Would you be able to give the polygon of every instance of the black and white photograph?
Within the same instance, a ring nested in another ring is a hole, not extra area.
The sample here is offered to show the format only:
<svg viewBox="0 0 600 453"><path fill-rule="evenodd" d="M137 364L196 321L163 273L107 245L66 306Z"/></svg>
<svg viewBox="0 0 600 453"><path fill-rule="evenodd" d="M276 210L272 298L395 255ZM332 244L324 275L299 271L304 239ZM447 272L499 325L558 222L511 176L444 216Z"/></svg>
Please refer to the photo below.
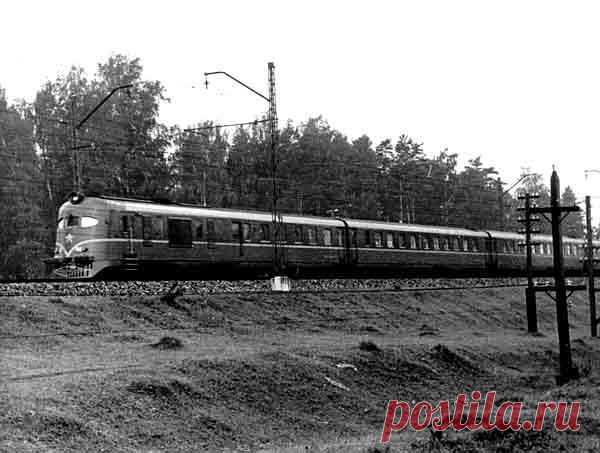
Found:
<svg viewBox="0 0 600 453"><path fill-rule="evenodd" d="M222 1L6 0L0 10L0 453L63 453L258 452L263 453L600 452L600 294L600 141L600 4L590 0L526 0Z"/></svg>

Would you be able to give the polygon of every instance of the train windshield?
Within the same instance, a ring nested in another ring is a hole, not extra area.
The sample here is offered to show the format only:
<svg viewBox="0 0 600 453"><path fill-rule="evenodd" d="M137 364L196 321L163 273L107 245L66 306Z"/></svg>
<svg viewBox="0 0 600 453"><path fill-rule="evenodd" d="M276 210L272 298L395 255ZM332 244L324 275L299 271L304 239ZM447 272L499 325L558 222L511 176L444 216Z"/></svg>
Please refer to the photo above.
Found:
<svg viewBox="0 0 600 453"><path fill-rule="evenodd" d="M98 220L95 218L86 216L82 217L70 215L59 219L57 227L60 230L66 227L78 227L85 228L92 227L98 224Z"/></svg>

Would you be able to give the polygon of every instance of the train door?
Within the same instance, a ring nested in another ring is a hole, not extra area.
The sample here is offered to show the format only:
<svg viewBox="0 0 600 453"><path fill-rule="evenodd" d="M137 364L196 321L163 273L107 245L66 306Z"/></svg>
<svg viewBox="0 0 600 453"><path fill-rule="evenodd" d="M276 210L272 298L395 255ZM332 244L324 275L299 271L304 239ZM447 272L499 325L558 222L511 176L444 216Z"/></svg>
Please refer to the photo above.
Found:
<svg viewBox="0 0 600 453"><path fill-rule="evenodd" d="M165 237L164 230L165 231L163 217L157 216L143 215L145 216L141 216L142 224L142 239L141 247L139 247L139 254L141 259L158 259L161 255L161 245L160 241Z"/></svg>
<svg viewBox="0 0 600 453"><path fill-rule="evenodd" d="M339 220L343 223L343 228L336 228L340 239L340 244L342 247L339 254L339 263L344 266L348 266L356 263L358 258L357 251L357 233L356 229L350 229L346 221L340 218Z"/></svg>
<svg viewBox="0 0 600 453"><path fill-rule="evenodd" d="M142 238L142 216L136 213L130 213L126 212L121 214L121 237L127 240L125 250L123 250L123 254L130 258L138 258L140 250L139 244L140 245Z"/></svg>
<svg viewBox="0 0 600 453"><path fill-rule="evenodd" d="M333 239L332 245L337 247L338 253L338 263L345 264L347 260L346 255L347 254L345 245L346 241L346 237L345 228L335 228L331 230Z"/></svg>
<svg viewBox="0 0 600 453"><path fill-rule="evenodd" d="M359 234L357 229L351 229L347 227L346 229L347 233L346 238L347 236L347 265L355 265L358 261L358 234Z"/></svg>
<svg viewBox="0 0 600 453"><path fill-rule="evenodd" d="M206 231L207 249L214 249L216 245L215 246L216 238L216 231L215 220L210 218L206 220Z"/></svg>
<svg viewBox="0 0 600 453"><path fill-rule="evenodd" d="M486 261L486 267L487 271L493 273L497 271L498 267L498 247L497 240L492 237L490 233L486 233L488 237L485 239L486 247L485 251Z"/></svg>
<svg viewBox="0 0 600 453"><path fill-rule="evenodd" d="M232 242L236 244L236 246L238 253L234 253L234 258L237 254L237 256L242 257L244 254L244 240L243 229L244 231L243 223L238 221L232 221Z"/></svg>

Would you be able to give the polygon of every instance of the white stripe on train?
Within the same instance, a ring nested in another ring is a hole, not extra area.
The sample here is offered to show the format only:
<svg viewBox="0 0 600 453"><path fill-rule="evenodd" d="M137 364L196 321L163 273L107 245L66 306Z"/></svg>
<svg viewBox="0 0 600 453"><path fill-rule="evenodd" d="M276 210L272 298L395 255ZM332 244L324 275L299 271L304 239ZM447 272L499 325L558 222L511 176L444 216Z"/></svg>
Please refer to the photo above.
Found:
<svg viewBox="0 0 600 453"><path fill-rule="evenodd" d="M129 243L130 241L137 244L141 243L164 244L168 244L169 240L150 240L119 238L101 238L97 239L91 239L82 241L73 245L69 251L62 244L57 242L56 245L64 253L66 257L70 257L76 248L89 244L96 243ZM429 253L458 253L468 255L486 255L488 252L480 252L466 251L421 249L399 248L387 248L363 247L352 250L364 250L386 252L398 252ZM344 250L344 247L336 246L306 245L300 244L283 244L283 248L310 249L339 250ZM228 246L239 247L240 243L222 242L192 241L192 245L203 245ZM265 241L261 243L243 243L242 247L271 247L273 243ZM525 253L496 253L497 256L525 256ZM533 255L536 257L550 257L553 255Z"/></svg>

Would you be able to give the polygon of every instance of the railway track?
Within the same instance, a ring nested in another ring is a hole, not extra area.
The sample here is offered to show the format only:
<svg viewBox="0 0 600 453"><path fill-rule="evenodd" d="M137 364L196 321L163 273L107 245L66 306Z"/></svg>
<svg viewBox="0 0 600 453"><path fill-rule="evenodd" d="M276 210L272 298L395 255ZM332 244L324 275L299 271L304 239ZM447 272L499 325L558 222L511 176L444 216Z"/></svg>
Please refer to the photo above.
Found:
<svg viewBox="0 0 600 453"><path fill-rule="evenodd" d="M207 295L261 293L272 293L269 280L219 281L75 281L38 280L24 282L0 283L0 296L28 296L83 297L106 296L111 297L181 295ZM291 293L298 294L323 293L384 292L395 292L425 290L464 290L482 288L494 288L526 286L526 281L521 278L505 278L419 279L365 279L293 280Z"/></svg>

